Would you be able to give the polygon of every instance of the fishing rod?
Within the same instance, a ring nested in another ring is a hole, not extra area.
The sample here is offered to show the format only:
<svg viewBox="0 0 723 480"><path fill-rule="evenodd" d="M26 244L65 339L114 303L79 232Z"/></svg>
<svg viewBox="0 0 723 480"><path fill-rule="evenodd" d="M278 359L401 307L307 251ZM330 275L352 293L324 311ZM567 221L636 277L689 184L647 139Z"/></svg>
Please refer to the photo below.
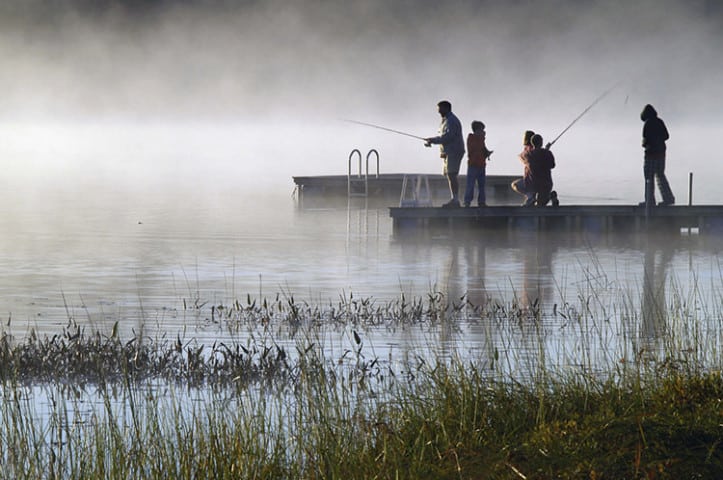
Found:
<svg viewBox="0 0 723 480"><path fill-rule="evenodd" d="M369 123L347 119L341 119L347 122L379 129L406 136L421 140L427 140L423 137L422 137L401 131Z"/></svg>
<svg viewBox="0 0 723 480"><path fill-rule="evenodd" d="M580 119L591 109L599 102L618 86L620 82L618 82L598 97L579 115L551 142L546 145L547 150L565 133Z"/></svg>

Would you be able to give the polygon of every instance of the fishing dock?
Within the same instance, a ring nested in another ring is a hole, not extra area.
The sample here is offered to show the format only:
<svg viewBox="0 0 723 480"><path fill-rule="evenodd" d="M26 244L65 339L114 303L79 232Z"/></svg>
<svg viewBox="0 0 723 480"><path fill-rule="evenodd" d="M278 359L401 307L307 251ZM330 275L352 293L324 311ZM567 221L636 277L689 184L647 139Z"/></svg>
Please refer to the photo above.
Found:
<svg viewBox="0 0 723 480"><path fill-rule="evenodd" d="M362 169L362 153L356 149L349 154L347 175L293 176L299 207L326 208L341 200L348 201L355 197L363 198L365 208L372 201L380 207L388 207L393 223L393 234L397 236L407 234L424 235L480 229L490 232L565 232L587 234L635 234L645 232L657 232L671 234L723 234L723 205L692 205L692 172L689 179L689 194L688 205L661 206L629 205L564 205L539 207L519 207L520 196L511 190L510 185L519 175L490 175L486 177L485 190L488 206L477 208L475 198L472 207L446 208L439 206L450 198L446 176L427 174L379 173L379 156L376 150L370 150L366 157L366 170ZM464 197L466 175L459 175L460 198ZM369 174L369 160L376 160L376 173ZM358 160L358 169L353 171L353 160Z"/></svg>
<svg viewBox="0 0 723 480"><path fill-rule="evenodd" d="M446 177L440 174L412 174L391 173L350 178L346 175L302 176L293 176L299 205L306 206L322 205L349 197L365 197L376 200L383 200L384 205L399 204L405 183L416 190L418 182L426 182L424 189L428 188L428 192L423 193L429 196L429 204L440 204L449 200L449 189ZM486 179L485 192L488 202L498 203L514 201L518 201L519 195L511 191L510 184L520 175L488 175ZM466 175L459 175L461 196L463 197L466 183Z"/></svg>
<svg viewBox="0 0 723 480"><path fill-rule="evenodd" d="M360 149L353 149L348 156L347 173L343 175L292 176L295 186L294 191L299 208L321 208L339 204L353 198L361 198L368 202L380 205L427 206L443 203L449 200L449 188L447 178L440 173L380 173L380 155L376 149L369 150L364 158ZM508 203L517 201L519 196L511 190L510 184L520 177L516 175L486 175L485 192L488 203ZM467 175L459 175L460 195L464 196Z"/></svg>
<svg viewBox="0 0 723 480"><path fill-rule="evenodd" d="M444 233L461 229L479 229L503 231L546 231L591 233L595 234L653 232L682 234L723 234L723 205L697 205L656 207L648 208L636 205L566 205L555 207L488 206L483 208L390 207L389 212L392 219L394 235Z"/></svg>

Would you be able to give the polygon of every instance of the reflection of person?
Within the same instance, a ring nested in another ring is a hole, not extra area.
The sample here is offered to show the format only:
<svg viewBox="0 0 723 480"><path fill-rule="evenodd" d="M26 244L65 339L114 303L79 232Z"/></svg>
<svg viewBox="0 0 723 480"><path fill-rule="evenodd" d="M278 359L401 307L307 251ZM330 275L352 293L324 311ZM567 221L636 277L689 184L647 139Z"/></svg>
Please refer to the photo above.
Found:
<svg viewBox="0 0 723 480"><path fill-rule="evenodd" d="M530 129L524 132L523 143L523 151L517 156L524 165L523 177L514 181L511 185L511 188L516 192L524 196L525 199L522 206L530 206L534 203L535 199L532 183L531 174L527 160L527 155L532 149L531 139L534 134Z"/></svg>
<svg viewBox="0 0 723 480"><path fill-rule="evenodd" d="M464 202L465 207L469 207L474 196L475 184L477 185L478 191L478 207L486 206L485 188L486 166L487 159L493 152L488 150L485 143L486 138L485 127L484 123L480 121L473 121L471 125L472 131L467 138L467 152L468 156L467 179Z"/></svg>
<svg viewBox="0 0 723 480"><path fill-rule="evenodd" d="M461 124L458 118L452 112L451 102L443 100L438 103L438 111L442 118L439 130L439 136L424 139L428 147L431 144L440 144L440 155L444 162L444 174L448 180L451 197L451 200L442 206L446 208L455 207L460 207L458 196L459 185L458 184L458 176L461 163L465 150Z"/></svg>
<svg viewBox="0 0 723 480"><path fill-rule="evenodd" d="M665 332L667 321L666 298L666 283L667 277L666 270L672 259L675 249L668 245L661 245L659 249L649 245L646 249L644 256L643 287L641 307L641 332L644 338L652 342L651 346L660 339ZM661 255L656 259L658 251Z"/></svg>
<svg viewBox="0 0 723 480"><path fill-rule="evenodd" d="M461 244L464 250L464 263L466 270L464 277L466 281L466 287L465 291L468 301L475 307L484 307L488 301L488 298L485 284L486 266L486 249L487 242L479 242L475 237L474 241L465 241Z"/></svg>
<svg viewBox="0 0 723 480"><path fill-rule="evenodd" d="M536 232L530 237L525 237L519 247L521 252L519 256L522 260L522 287L519 299L521 307L528 311L528 315L538 315L541 308L548 307L553 303L551 299L554 294L554 283L552 276L553 255L557 249L557 242L549 242L549 237Z"/></svg>
<svg viewBox="0 0 723 480"><path fill-rule="evenodd" d="M658 113L652 105L648 104L644 107L640 117L644 123L642 135L642 145L645 151L644 158L645 200L641 205L655 206L655 196L654 177L657 177L658 186L662 196L662 201L659 205L671 205L676 202L665 174L666 146L665 142L669 139L669 133L663 120L658 117Z"/></svg>
<svg viewBox="0 0 723 480"><path fill-rule="evenodd" d="M555 158L551 151L542 147L543 139L541 135L536 134L531 137L532 148L526 154L528 166L529 164L530 173L536 206L543 206L547 204L551 197L553 183L551 174L551 170L555 167Z"/></svg>

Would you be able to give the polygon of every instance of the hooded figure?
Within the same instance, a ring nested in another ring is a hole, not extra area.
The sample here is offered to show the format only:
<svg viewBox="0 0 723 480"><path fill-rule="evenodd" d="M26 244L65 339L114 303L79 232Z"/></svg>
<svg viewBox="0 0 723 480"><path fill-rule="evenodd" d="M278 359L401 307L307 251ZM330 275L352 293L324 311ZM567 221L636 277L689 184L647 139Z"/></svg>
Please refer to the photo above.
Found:
<svg viewBox="0 0 723 480"><path fill-rule="evenodd" d="M647 104L639 116L644 123L642 135L642 145L645 151L644 158L645 200L641 205L655 206L655 196L654 179L657 178L658 186L662 196L662 201L659 205L674 205L675 200L665 174L666 142L669 138L669 133L663 120L658 117L658 113L652 105Z"/></svg>
<svg viewBox="0 0 723 480"><path fill-rule="evenodd" d="M642 145L646 152L657 153L666 151L666 146L665 141L669 140L669 134L663 121L658 117L658 113L652 105L648 104L644 108L640 116L641 120L644 122L643 133L643 138Z"/></svg>

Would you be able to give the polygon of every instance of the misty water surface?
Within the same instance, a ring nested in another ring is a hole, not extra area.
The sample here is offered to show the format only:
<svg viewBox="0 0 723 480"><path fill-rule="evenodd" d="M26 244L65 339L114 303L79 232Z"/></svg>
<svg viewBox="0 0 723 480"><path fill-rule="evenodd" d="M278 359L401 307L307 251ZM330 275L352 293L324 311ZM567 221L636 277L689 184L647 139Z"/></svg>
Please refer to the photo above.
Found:
<svg viewBox="0 0 723 480"><path fill-rule="evenodd" d="M89 329L109 332L117 321L122 335L140 332L157 337L183 335L210 342L236 335L210 320L210 307L261 298L289 298L322 306L353 298L371 299L378 304L442 293L450 302L528 306L539 304L547 312L591 297L606 341L616 342L626 335L664 335L665 325L641 332L644 292L653 288L660 309L675 296L695 291L715 307L722 282L719 239L706 236L677 236L665 239L652 236L603 237L582 232L574 235L501 235L479 230L434 238L393 237L387 207L340 199L320 208L300 209L293 195L292 174L305 173L315 166L333 173L346 172L346 153L317 155L300 153L313 151L314 140L284 148L272 163L247 155L236 133L248 126L68 126L36 128L28 138L45 138L44 142L26 141L24 129L9 130L3 157L17 160L4 177L0 298L4 329L21 338L33 330L53 336L71 317ZM629 168L609 174L612 179L591 185L584 170L567 168L567 163L582 162L560 141L556 186L564 203L631 203L639 201L641 180L640 158L630 153ZM427 325L413 333L402 328L393 334L384 329L367 333L376 349L412 349L429 342L474 351L504 341L505 335L492 325L474 318L455 325ZM580 327L575 335L556 318L545 335L553 349L574 352L585 329ZM381 136L382 172L390 162L393 172L408 169L394 152L405 152L406 144ZM674 190L681 202L687 198L687 166L671 162L670 175ZM438 157L415 142L420 170L436 175ZM520 170L516 158L497 158L492 162L489 173L512 174ZM698 199L711 202L713 187L702 177ZM353 144L344 128L339 129L339 140ZM511 324L508 340L524 333Z"/></svg>
<svg viewBox="0 0 723 480"><path fill-rule="evenodd" d="M413 2L298 2L95 2L30 0L0 4L1 35L0 188L0 312L3 328L22 338L32 329L52 335L70 318L108 332L117 321L124 336L138 330L175 335L179 331L211 341L226 333L206 321L209 305L228 305L237 299L282 296L323 304L353 295L381 302L442 292L446 298L528 304L538 299L549 309L580 297L601 295L603 304L622 302L633 312L642 311L645 286L662 285L662 302L695 288L714 311L720 288L719 239L690 237L672 239L575 237L493 238L485 234L420 241L393 239L387 209L340 205L299 212L293 198L292 175L345 174L350 149L380 150L382 172L440 173L438 154L412 138L344 123L343 118L369 122L425 137L437 132L436 102L450 99L466 131L472 119L486 122L488 146L495 150L488 175L520 173L517 159L523 130L532 129L551 141L608 88L611 92L555 144L555 186L564 204L639 203L643 192L639 112L647 102L655 105L671 131L667 172L678 203L688 203L688 175L694 172L694 203L721 204L718 180L723 172L710 147L721 137L719 86L723 80L720 5L710 1L577 2L562 0L531 7L531 2ZM472 322L460 332L431 331L433 340L479 343L490 336ZM603 338L612 341L628 327L618 321L625 316L614 310L601 314L611 326ZM382 346L417 343L425 337L382 334L374 341ZM554 344L572 336L552 335Z"/></svg>

